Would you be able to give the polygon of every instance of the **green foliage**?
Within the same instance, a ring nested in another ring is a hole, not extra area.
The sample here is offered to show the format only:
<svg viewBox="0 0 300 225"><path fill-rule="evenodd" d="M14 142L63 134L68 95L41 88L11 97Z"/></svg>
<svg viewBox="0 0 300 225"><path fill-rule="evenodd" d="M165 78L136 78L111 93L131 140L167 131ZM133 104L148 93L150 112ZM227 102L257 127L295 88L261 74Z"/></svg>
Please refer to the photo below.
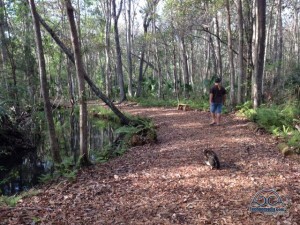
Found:
<svg viewBox="0 0 300 225"><path fill-rule="evenodd" d="M298 150L299 155L300 153L300 132L298 131L293 131L289 140L288 139L288 144L289 146L293 146L297 148Z"/></svg>
<svg viewBox="0 0 300 225"><path fill-rule="evenodd" d="M283 118L281 113L280 115L280 112L278 108L273 106L272 108L260 107L262 108L257 109L257 113L255 117L255 122L256 122L262 127L267 128L270 132L270 128L279 127L281 127L285 124L282 124L284 118Z"/></svg>
<svg viewBox="0 0 300 225"><path fill-rule="evenodd" d="M274 135L279 136L285 138L289 145L294 147L299 148L300 138L299 131L294 129L294 123L299 120L295 118L300 118L300 107L299 102L288 102L282 105L273 105L269 107L263 105L255 111L252 107L251 102L247 102L237 107L239 109L239 113L245 116L252 121L257 123L261 127L262 127Z"/></svg>
<svg viewBox="0 0 300 225"><path fill-rule="evenodd" d="M39 181L42 183L47 183L51 181L56 180L61 177L66 178L70 181L74 181L76 178L79 166L76 164L74 162L72 157L65 157L63 160L63 162L54 166L54 172L52 173L44 174L39 177Z"/></svg>
<svg viewBox="0 0 300 225"><path fill-rule="evenodd" d="M19 200L20 201L22 198L22 196L18 195L16 196L0 196L0 206L6 206L15 207Z"/></svg>
<svg viewBox="0 0 300 225"><path fill-rule="evenodd" d="M138 102L139 104L140 105L144 107L176 107L177 105L177 100L173 99L169 99L163 100L165 99L149 98L135 98L137 99L132 99Z"/></svg>
<svg viewBox="0 0 300 225"><path fill-rule="evenodd" d="M193 109L205 110L209 109L209 103L207 95L199 98L199 96L193 96L189 99L178 100L174 99L167 99L147 98L139 98L133 99L131 100L136 101L138 102L140 106L147 107L177 107L178 103L183 104L187 104Z"/></svg>
<svg viewBox="0 0 300 225"><path fill-rule="evenodd" d="M120 122L119 118L113 113L110 109L102 107L103 106L91 106L93 107L89 107L89 115L93 118L97 119L97 118L101 120L99 121L108 121L119 124ZM97 123L101 128L103 124L103 123L99 122L101 123Z"/></svg>
<svg viewBox="0 0 300 225"><path fill-rule="evenodd" d="M256 109L255 111L252 107L252 102L250 101L248 101L241 105L236 106L237 110L239 110L239 114L246 116L246 117L252 121L255 121L256 113L257 115Z"/></svg>
<svg viewBox="0 0 300 225"><path fill-rule="evenodd" d="M34 196L40 193L40 192L34 189L31 189L31 190L24 192L20 193L19 195L7 196L0 196L0 206L6 206L15 207L18 202L22 199L28 197Z"/></svg>

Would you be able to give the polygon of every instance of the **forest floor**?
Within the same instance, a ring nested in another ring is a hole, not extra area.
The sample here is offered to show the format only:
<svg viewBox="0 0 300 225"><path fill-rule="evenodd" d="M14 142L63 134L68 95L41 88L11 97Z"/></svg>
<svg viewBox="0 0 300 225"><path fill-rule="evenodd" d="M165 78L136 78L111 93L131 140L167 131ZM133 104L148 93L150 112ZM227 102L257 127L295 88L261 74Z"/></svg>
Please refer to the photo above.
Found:
<svg viewBox="0 0 300 225"><path fill-rule="evenodd" d="M75 182L66 181L42 186L38 194L24 199L14 208L0 208L0 224L144 224L279 224L300 224L300 164L298 160L293 158L284 159L276 147L276 140L268 134L255 134L247 125L248 121L233 114L224 115L222 126L209 126L210 118L208 112L190 111L179 111L174 108L154 108L130 107L121 107L121 110L133 114L152 118L157 126L158 138L158 143L134 147L122 156L111 160L106 163L95 165L80 171ZM260 213L250 213L249 208L250 204L256 193L263 189L275 189L285 205L287 212L283 215L267 215ZM221 164L221 170L212 170L204 164L203 151L207 146L218 154Z"/></svg>

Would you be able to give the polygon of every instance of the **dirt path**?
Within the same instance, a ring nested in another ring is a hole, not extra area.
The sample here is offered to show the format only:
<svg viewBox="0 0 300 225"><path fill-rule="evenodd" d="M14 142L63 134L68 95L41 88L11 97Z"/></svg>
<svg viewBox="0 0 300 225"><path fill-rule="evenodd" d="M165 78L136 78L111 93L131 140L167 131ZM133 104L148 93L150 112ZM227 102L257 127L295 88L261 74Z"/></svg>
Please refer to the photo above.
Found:
<svg viewBox="0 0 300 225"><path fill-rule="evenodd" d="M40 194L26 199L14 209L0 209L0 224L31 224L34 220L43 224L190 224L300 224L300 186L299 182L300 168L300 163L289 159L284 160L276 149L274 141L269 135L255 135L246 125L246 121L236 118L232 115L225 115L222 126L209 126L209 114L205 112L184 112L173 109L129 107L123 107L123 111L153 118L158 127L158 144L141 146L130 149L128 153L107 163L95 166L81 171L76 182L71 183L67 181L43 188ZM287 214L280 216L273 216L254 213L250 213L248 207L257 191L274 188L287 206ZM203 163L202 150L208 146L219 155L221 163L221 170L212 170Z"/></svg>

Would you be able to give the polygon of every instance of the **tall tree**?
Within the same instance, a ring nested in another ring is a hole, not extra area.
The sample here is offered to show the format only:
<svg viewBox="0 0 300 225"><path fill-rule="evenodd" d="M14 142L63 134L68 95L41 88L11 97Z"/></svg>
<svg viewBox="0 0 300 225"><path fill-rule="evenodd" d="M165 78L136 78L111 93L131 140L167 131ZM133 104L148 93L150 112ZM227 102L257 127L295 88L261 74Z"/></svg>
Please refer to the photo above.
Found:
<svg viewBox="0 0 300 225"><path fill-rule="evenodd" d="M189 91L190 81L188 65L188 60L186 46L185 37L183 33L179 36L180 42L180 52L181 58L183 65L182 69L183 71L184 90L184 94L185 98L189 98Z"/></svg>
<svg viewBox="0 0 300 225"><path fill-rule="evenodd" d="M7 75L8 74L10 75L6 81L7 90L10 98L13 103L17 116L18 115L20 114L19 105L19 92L17 86L17 75L16 71L17 69L17 65L15 57L15 46L12 42L11 32L9 29L6 13L5 3L1 0L0 1L0 21L1 51L2 61L1 66L4 70L6 66Z"/></svg>
<svg viewBox="0 0 300 225"><path fill-rule="evenodd" d="M94 83L89 77L87 73L83 67L83 71L84 77L85 80L88 84L97 97L98 97L106 104L110 107L110 108L120 120L122 124L127 125L131 122L112 102ZM66 46L60 39L54 31L49 26L40 16L41 15L37 14L39 20L42 25L47 31L51 36L53 39L61 49L68 57L73 64L75 64L75 60L72 51L68 48Z"/></svg>
<svg viewBox="0 0 300 225"><path fill-rule="evenodd" d="M231 18L230 1L228 0L226 0L227 18L227 29L228 47L229 62L230 72L230 104L232 109L235 105L236 104L235 99L235 76L234 61L233 52L232 39L231 22Z"/></svg>
<svg viewBox="0 0 300 225"><path fill-rule="evenodd" d="M245 9L244 26L245 34L247 49L247 54L247 58L246 63L247 61L246 70L246 99L250 99L251 98L252 88L253 68L253 43L253 38L254 28L253 23L254 25L253 12L252 1L248 0L245 0L245 5L244 9Z"/></svg>
<svg viewBox="0 0 300 225"><path fill-rule="evenodd" d="M154 38L154 57L156 64L157 70L154 70L154 74L156 74L156 78L158 82L158 95L157 93L158 98L162 98L163 95L162 91L163 87L162 74L161 62L159 51L158 41L158 37L156 25L156 19L157 18L153 19L152 28L152 30Z"/></svg>
<svg viewBox="0 0 300 225"><path fill-rule="evenodd" d="M145 10L145 14L143 20L143 37L142 44L140 52L139 73L138 80L136 97L141 97L142 93L143 72L143 67L145 59L146 46L148 33L148 29L151 21L152 21L153 8L154 7L152 6L157 4L159 0L155 0L152 4L150 1L147 1L147 5Z"/></svg>
<svg viewBox="0 0 300 225"><path fill-rule="evenodd" d="M243 56L244 52L244 34L243 29L244 31L243 24L243 15L242 4L242 0L237 0L238 19L239 35L238 41L239 39L238 48L238 88L237 99L237 103L240 104L243 102L243 98L245 94L244 77L245 77L244 72L244 60Z"/></svg>
<svg viewBox="0 0 300 225"><path fill-rule="evenodd" d="M105 24L105 88L106 94L109 98L110 97L112 92L111 75L111 53L110 55L111 47L110 35L111 23L111 0L105 0Z"/></svg>
<svg viewBox="0 0 300 225"><path fill-rule="evenodd" d="M264 61L265 46L266 24L266 0L256 0L256 6L255 39L255 47L254 54L255 52L254 67L254 73L253 80L252 85L253 83L252 89L253 107L256 108L262 103L262 87L263 83Z"/></svg>
<svg viewBox="0 0 300 225"><path fill-rule="evenodd" d="M88 138L87 121L87 110L86 95L84 79L84 67L83 62L81 56L80 44L79 40L75 21L74 16L74 9L70 0L65 0L65 5L70 26L70 30L72 39L72 43L74 54L76 71L78 83L78 91L79 99L80 113L79 117L80 135L80 160L82 165L88 165L89 163L88 150L88 146L87 142Z"/></svg>
<svg viewBox="0 0 300 225"><path fill-rule="evenodd" d="M272 84L276 87L280 79L282 69L283 53L283 34L282 15L282 0L278 0L277 4L277 25L276 30L278 33L278 37L276 40L277 51L276 58L275 63L276 61L276 69Z"/></svg>
<svg viewBox="0 0 300 225"><path fill-rule="evenodd" d="M127 10L125 11L126 25L127 29L126 30L126 41L127 59L128 75L129 79L128 88L128 93L131 98L133 95L133 73L132 54L132 23L131 8L132 8L131 4L132 0L127 0ZM126 5L126 1L124 1L125 7Z"/></svg>
<svg viewBox="0 0 300 225"><path fill-rule="evenodd" d="M122 5L122 0L121 1L119 8L119 9L117 12L116 0L112 0L112 12L114 23L114 33L116 49L117 61L116 67L119 84L120 92L120 102L127 100L125 89L124 79L122 61L122 54L120 42L119 32L118 25L118 21L121 13Z"/></svg>
<svg viewBox="0 0 300 225"><path fill-rule="evenodd" d="M53 159L55 163L60 163L61 161L58 142L56 135L56 133L53 119L52 110L49 97L49 91L46 73L46 69L42 41L40 29L40 25L37 16L37 14L34 0L30 0L30 6L34 25L35 35L35 39L38 57L39 67L40 80L41 88L42 93L44 102L44 109L48 126L50 145L50 147L52 154Z"/></svg>
<svg viewBox="0 0 300 225"><path fill-rule="evenodd" d="M218 76L221 77L222 77L223 73L223 66L221 54L221 43L220 38L216 38L217 46L217 58L218 72ZM220 37L220 31L219 24L218 13L216 13L215 16L214 21L215 19L215 33L217 37Z"/></svg>

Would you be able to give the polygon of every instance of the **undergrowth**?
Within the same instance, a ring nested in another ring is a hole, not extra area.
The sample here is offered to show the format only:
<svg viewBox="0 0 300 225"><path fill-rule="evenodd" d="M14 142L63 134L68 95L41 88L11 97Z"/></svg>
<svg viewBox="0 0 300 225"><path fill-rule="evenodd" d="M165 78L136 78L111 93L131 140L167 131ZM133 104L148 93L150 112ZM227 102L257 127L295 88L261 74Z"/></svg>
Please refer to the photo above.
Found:
<svg viewBox="0 0 300 225"><path fill-rule="evenodd" d="M256 110L252 108L252 104L248 101L242 105L238 106L239 113L246 117L250 120L258 124L258 125L274 135L281 137L287 142L289 146L294 147L297 149L300 149L300 133L295 127L296 124L300 125L300 103L296 101L287 103L282 105L274 105L266 106L268 105L263 105Z"/></svg>
<svg viewBox="0 0 300 225"><path fill-rule="evenodd" d="M9 196L1 195L0 198L0 207L3 206L15 207L18 202L22 199L28 197L34 196L40 193L38 190L32 189L31 190L22 192L22 193L15 195Z"/></svg>
<svg viewBox="0 0 300 225"><path fill-rule="evenodd" d="M78 163L74 163L74 161L72 157L65 157L61 163L55 165L52 172L50 173L44 174L39 177L39 181L42 183L47 183L51 181L56 180L62 177L67 179L70 181L74 181L76 178L78 170L80 166L79 165L80 160L78 160Z"/></svg>
<svg viewBox="0 0 300 225"><path fill-rule="evenodd" d="M132 146L141 145L152 142L156 141L156 132L154 124L151 119L132 116L130 115L125 115L132 121L131 125L123 126L119 127L114 130L114 134L115 136L113 142L105 145L102 151L98 151L94 152L94 161L99 162L105 162L112 158L122 155L126 152L128 148Z"/></svg>
<svg viewBox="0 0 300 225"><path fill-rule="evenodd" d="M208 96L207 98L203 97L200 98L195 96L194 98L193 96L188 99L178 99L180 100L174 99L169 99L171 98L165 99L160 99L152 97L153 98L134 98L130 100L138 102L140 106L147 107L177 107L178 104L187 104L189 105L191 109L206 110L210 109L209 108Z"/></svg>

